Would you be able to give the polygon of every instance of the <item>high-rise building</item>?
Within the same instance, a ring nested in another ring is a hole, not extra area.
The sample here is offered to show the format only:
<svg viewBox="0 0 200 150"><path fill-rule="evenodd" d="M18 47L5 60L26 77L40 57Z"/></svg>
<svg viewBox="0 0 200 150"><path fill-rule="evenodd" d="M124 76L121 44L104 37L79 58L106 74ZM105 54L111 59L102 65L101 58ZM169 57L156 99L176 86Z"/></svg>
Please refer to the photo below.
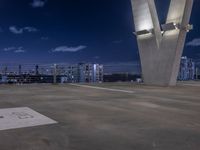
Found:
<svg viewBox="0 0 200 150"><path fill-rule="evenodd" d="M78 65L79 83L80 82L84 82L89 83L93 82L94 83L103 82L103 65L97 64L86 64L82 63Z"/></svg>
<svg viewBox="0 0 200 150"><path fill-rule="evenodd" d="M93 73L93 82L103 82L103 65L98 64L94 64L93 67L94 72Z"/></svg>
<svg viewBox="0 0 200 150"><path fill-rule="evenodd" d="M70 65L72 66L68 66L66 73L67 77L67 81L71 83L77 83L79 80L79 69L78 65Z"/></svg>
<svg viewBox="0 0 200 150"><path fill-rule="evenodd" d="M80 63L76 65L69 66L67 72L66 72L68 80L68 82L77 83L77 82L84 83L94 83L103 82L103 65L97 64L84 63Z"/></svg>
<svg viewBox="0 0 200 150"><path fill-rule="evenodd" d="M179 80L194 80L195 78L195 62L191 59L186 57L182 57L181 59L180 68L178 79Z"/></svg>

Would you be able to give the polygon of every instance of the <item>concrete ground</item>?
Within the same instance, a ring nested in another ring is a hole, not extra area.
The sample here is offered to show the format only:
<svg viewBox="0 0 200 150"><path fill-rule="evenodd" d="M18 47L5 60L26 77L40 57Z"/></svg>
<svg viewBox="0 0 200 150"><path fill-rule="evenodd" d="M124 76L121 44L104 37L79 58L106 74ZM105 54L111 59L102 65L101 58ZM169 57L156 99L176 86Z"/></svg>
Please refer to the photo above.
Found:
<svg viewBox="0 0 200 150"><path fill-rule="evenodd" d="M0 131L0 150L196 150L200 149L200 83L195 83L195 87L192 83L179 83L177 87L157 87L138 85L131 83L115 83L111 84L91 85L94 86L100 86L105 88L96 89L88 87L80 87L73 85L49 85L45 84L37 85L0 85L0 108L28 107L60 123L56 124ZM123 90L125 91L109 91L110 88Z"/></svg>

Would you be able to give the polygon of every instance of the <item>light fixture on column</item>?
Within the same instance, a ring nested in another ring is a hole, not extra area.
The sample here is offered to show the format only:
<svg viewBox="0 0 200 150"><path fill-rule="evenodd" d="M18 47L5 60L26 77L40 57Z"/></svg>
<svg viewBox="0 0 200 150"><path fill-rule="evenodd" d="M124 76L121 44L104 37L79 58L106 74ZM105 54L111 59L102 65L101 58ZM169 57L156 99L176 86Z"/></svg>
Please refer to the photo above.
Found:
<svg viewBox="0 0 200 150"><path fill-rule="evenodd" d="M163 33L167 31L176 30L184 30L188 32L193 29L193 25L188 24L187 26L183 26L179 24L181 23L170 22L172 23L169 23L161 25L162 29L161 33L162 32Z"/></svg>
<svg viewBox="0 0 200 150"><path fill-rule="evenodd" d="M152 34L153 33L153 29L145 30L147 29L135 32L133 33L137 36L143 35Z"/></svg>
<svg viewBox="0 0 200 150"><path fill-rule="evenodd" d="M167 31L174 30L178 30L180 27L179 23L176 23L173 22L169 23L161 25L162 29L162 31L166 32Z"/></svg>
<svg viewBox="0 0 200 150"><path fill-rule="evenodd" d="M185 27L185 29L188 33L191 29L192 31L194 27L192 26L194 25L189 24Z"/></svg>

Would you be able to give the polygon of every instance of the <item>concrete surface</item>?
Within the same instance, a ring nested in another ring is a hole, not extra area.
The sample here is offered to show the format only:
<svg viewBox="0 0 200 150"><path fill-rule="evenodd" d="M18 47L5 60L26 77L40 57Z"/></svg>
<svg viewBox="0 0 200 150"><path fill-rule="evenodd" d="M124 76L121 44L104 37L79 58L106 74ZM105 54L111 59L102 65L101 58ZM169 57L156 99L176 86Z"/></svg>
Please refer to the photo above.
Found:
<svg viewBox="0 0 200 150"><path fill-rule="evenodd" d="M10 108L0 109L0 117L1 115L0 124L0 130L5 130L21 128L27 127L31 127L44 125L53 124L57 123L57 122L35 111L27 107L18 107L16 108Z"/></svg>
<svg viewBox="0 0 200 150"><path fill-rule="evenodd" d="M39 85L0 85L0 108L28 107L59 122L58 124L0 131L0 149L3 150L198 150L200 147L200 88L196 85L200 85L200 83L196 83L195 86L185 84L179 83L177 87L166 87L168 88L150 86L136 85L132 83L114 83L112 84L103 84L97 85L103 88L95 89L83 87L79 87L72 85L47 85L43 84ZM134 93L128 93L104 90L104 88L118 89L123 90L134 91Z"/></svg>
<svg viewBox="0 0 200 150"><path fill-rule="evenodd" d="M190 18L193 4L193 0L171 0L169 8L168 15L166 19L166 24L171 23L175 23L179 25L179 28L167 31L162 34L160 27L160 23L158 17L154 0L131 0L132 4L133 11L133 15L136 33L140 31L148 30L152 31L152 33L140 35L137 35L137 38L140 55L141 61L142 70L143 78L145 83L151 85L169 85L173 86L176 85L177 76L179 71L181 58L185 42L187 32L186 27L188 25Z"/></svg>

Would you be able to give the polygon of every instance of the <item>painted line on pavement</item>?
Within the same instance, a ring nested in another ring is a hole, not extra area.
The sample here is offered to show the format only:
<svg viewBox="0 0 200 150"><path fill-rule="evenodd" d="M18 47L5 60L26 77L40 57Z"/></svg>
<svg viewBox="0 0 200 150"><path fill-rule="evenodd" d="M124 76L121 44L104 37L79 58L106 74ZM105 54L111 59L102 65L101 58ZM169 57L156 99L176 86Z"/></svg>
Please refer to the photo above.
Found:
<svg viewBox="0 0 200 150"><path fill-rule="evenodd" d="M178 85L185 86L189 86L196 87L200 87L200 84L180 84Z"/></svg>
<svg viewBox="0 0 200 150"><path fill-rule="evenodd" d="M132 94L136 92L134 91L126 90L116 89L106 88L94 86L83 85L77 84L71 84L69 85L80 87L82 87L94 89L103 90L115 92L120 92Z"/></svg>

